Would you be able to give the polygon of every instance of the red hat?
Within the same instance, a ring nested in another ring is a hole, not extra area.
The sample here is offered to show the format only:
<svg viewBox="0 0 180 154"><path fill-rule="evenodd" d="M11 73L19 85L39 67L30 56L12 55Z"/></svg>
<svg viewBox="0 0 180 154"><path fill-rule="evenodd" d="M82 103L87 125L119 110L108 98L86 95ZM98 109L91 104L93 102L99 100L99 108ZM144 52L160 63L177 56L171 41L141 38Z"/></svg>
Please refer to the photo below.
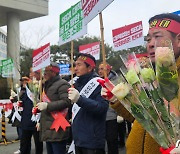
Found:
<svg viewBox="0 0 180 154"><path fill-rule="evenodd" d="M180 32L180 23L174 20L166 18L162 18L164 19L156 19L150 22L149 27L150 30L158 28L158 29L162 29L167 30L176 34L179 34Z"/></svg>
<svg viewBox="0 0 180 154"><path fill-rule="evenodd" d="M91 58L84 55L82 55L78 57L78 60L80 60L88 64L92 67L95 68L96 65L93 59L91 59Z"/></svg>
<svg viewBox="0 0 180 154"><path fill-rule="evenodd" d="M56 73L59 73L60 71L59 65L57 63L53 62L52 61L48 67L46 67L47 69L52 71Z"/></svg>

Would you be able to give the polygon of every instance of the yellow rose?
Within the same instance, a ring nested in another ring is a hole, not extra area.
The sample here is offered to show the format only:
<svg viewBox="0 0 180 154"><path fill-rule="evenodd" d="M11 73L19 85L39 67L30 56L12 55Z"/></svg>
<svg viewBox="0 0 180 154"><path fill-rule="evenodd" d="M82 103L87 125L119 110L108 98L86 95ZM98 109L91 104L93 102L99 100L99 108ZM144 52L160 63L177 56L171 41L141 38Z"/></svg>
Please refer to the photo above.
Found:
<svg viewBox="0 0 180 154"><path fill-rule="evenodd" d="M127 83L121 83L117 85L113 88L112 93L120 100L124 99L124 97L126 97L130 90L130 88Z"/></svg>
<svg viewBox="0 0 180 154"><path fill-rule="evenodd" d="M130 69L125 76L127 81L132 85L138 82L140 82L139 78L135 70L134 69Z"/></svg>
<svg viewBox="0 0 180 154"><path fill-rule="evenodd" d="M33 84L36 85L34 84L39 84L39 82L35 79L33 79Z"/></svg>
<svg viewBox="0 0 180 154"><path fill-rule="evenodd" d="M19 84L16 84L15 87L18 88L20 87Z"/></svg>
<svg viewBox="0 0 180 154"><path fill-rule="evenodd" d="M149 83L150 82L154 81L155 79L155 73L153 69L151 68L143 68L140 73L145 82Z"/></svg>

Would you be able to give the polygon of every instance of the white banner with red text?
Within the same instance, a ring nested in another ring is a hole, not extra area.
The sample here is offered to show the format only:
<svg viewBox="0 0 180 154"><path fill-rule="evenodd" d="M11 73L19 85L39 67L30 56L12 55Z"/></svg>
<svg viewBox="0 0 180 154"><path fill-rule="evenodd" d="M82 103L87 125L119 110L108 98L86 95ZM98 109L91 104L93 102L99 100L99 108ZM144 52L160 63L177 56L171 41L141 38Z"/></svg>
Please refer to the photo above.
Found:
<svg viewBox="0 0 180 154"><path fill-rule="evenodd" d="M32 57L33 59L32 67L33 71L36 71L50 65L50 43L47 43L47 44L33 51Z"/></svg>
<svg viewBox="0 0 180 154"><path fill-rule="evenodd" d="M117 51L130 48L142 45L144 45L143 29L142 22L143 21L139 21L139 22L134 23L123 27L112 30L113 39L114 49L116 51Z"/></svg>
<svg viewBox="0 0 180 154"><path fill-rule="evenodd" d="M8 117L8 116L11 112L13 108L13 103L9 100L11 99L4 99L0 100L0 119L2 117L1 112L3 108L5 112L5 116Z"/></svg>
<svg viewBox="0 0 180 154"><path fill-rule="evenodd" d="M85 53L90 54L94 57L95 57L96 60L99 60L100 58L100 42L96 42L92 43L84 45L79 46L79 52L81 53Z"/></svg>
<svg viewBox="0 0 180 154"><path fill-rule="evenodd" d="M82 4L82 6L84 17L84 22L86 25L101 12L112 2L115 0L81 0Z"/></svg>

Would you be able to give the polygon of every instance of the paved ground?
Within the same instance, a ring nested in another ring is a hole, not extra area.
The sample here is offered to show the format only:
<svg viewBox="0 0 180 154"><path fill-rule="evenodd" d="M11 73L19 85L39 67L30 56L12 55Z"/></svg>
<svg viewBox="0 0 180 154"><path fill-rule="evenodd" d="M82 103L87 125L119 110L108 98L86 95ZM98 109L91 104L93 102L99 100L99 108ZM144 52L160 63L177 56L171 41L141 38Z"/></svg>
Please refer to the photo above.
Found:
<svg viewBox="0 0 180 154"><path fill-rule="evenodd" d="M0 144L0 154L12 154L16 151L18 150L19 146L19 140L18 142L10 143L9 142L6 146L5 144ZM12 141L16 139L17 137L16 128L6 123L6 138L10 141ZM32 147L31 154L35 154L35 152L34 143L32 139ZM123 149L119 149L119 154L126 154L125 149L124 147ZM45 143L44 142L44 147L43 154L47 154L46 151ZM1 121L0 123L0 139L1 137Z"/></svg>
<svg viewBox="0 0 180 154"><path fill-rule="evenodd" d="M19 149L19 145L20 143L21 142L17 141L13 143L8 143L7 145L3 144L0 144L0 154L12 154ZM12 127L11 125L6 123L6 138L10 141L14 141L17 137L16 127ZM32 143L31 141L32 145L31 154L35 154L35 149L33 140L32 138ZM48 154L46 153L45 142L44 144L44 148L43 152L44 150L43 154ZM0 139L1 137L1 121L0 123Z"/></svg>

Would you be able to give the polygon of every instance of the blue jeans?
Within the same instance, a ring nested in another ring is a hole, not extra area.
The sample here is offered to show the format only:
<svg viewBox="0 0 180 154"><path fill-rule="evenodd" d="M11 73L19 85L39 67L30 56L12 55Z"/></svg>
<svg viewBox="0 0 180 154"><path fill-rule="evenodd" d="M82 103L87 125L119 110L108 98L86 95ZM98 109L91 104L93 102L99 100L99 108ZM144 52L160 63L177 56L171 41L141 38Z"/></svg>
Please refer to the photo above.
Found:
<svg viewBox="0 0 180 154"><path fill-rule="evenodd" d="M47 154L66 154L66 141L62 141L60 142L46 142Z"/></svg>

